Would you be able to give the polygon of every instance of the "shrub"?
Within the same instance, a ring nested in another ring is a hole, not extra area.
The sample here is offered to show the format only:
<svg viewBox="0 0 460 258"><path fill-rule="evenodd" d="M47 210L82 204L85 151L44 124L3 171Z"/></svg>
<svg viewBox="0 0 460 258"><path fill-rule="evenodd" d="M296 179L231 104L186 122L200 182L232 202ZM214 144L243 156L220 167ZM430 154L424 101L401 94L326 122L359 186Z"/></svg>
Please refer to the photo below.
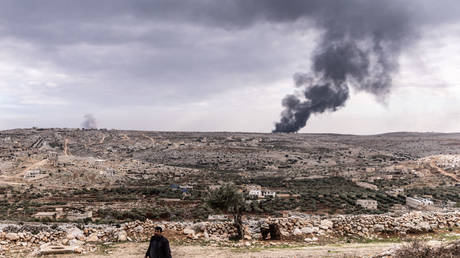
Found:
<svg viewBox="0 0 460 258"><path fill-rule="evenodd" d="M400 258L430 258L432 257L443 258L460 257L460 240L452 243L445 244L439 247L432 247L427 245L427 244L420 241L414 241L409 244L404 246L396 251L393 257Z"/></svg>

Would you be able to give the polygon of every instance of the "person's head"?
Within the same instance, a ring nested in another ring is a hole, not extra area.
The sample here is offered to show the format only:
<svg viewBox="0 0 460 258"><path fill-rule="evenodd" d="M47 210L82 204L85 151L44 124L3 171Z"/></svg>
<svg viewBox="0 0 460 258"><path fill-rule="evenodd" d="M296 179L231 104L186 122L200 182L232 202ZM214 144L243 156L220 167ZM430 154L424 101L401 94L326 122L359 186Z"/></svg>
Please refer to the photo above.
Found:
<svg viewBox="0 0 460 258"><path fill-rule="evenodd" d="M161 235L162 233L162 228L158 226L156 227L155 228L154 234L157 235Z"/></svg>

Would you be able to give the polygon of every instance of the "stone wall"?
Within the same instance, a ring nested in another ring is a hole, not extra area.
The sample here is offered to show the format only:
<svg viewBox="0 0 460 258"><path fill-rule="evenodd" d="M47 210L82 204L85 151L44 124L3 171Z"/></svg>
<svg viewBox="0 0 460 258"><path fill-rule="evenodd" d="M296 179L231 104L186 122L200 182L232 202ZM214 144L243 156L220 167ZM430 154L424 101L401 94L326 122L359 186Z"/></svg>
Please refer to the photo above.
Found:
<svg viewBox="0 0 460 258"><path fill-rule="evenodd" d="M14 249L25 249L38 251L45 246L52 244L79 247L74 250L85 250L84 247L91 243L130 241L147 241L153 233L155 226L160 226L164 229L165 233L173 238L186 238L192 240L204 240L226 241L231 235L236 233L231 221L223 222L156 222L148 220L144 222L137 221L122 224L118 226L108 225L81 225L73 224L45 225L36 223L23 225L9 224L0 224L0 246L2 252ZM278 224L282 235L286 239L296 238L308 242L326 238L337 238L341 237L360 238L376 237L382 234L403 235L414 233L425 233L444 229L460 227L460 212L437 213L433 212L413 212L400 215L393 214L377 215L361 215L349 216L343 215L324 217L318 216L279 218L272 218L250 219L243 221L246 231L245 240L257 240L261 238L260 227L268 228L268 224Z"/></svg>

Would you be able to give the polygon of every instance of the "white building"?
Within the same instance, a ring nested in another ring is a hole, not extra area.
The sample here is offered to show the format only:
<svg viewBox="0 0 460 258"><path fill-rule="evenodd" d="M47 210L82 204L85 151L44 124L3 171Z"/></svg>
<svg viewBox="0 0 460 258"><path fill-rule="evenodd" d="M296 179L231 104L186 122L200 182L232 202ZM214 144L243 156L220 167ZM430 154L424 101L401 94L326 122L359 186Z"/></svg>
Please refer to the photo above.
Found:
<svg viewBox="0 0 460 258"><path fill-rule="evenodd" d="M24 177L26 179L30 179L35 178L42 173L41 172L40 170L29 170L25 172Z"/></svg>
<svg viewBox="0 0 460 258"><path fill-rule="evenodd" d="M397 196L404 193L404 189L402 188L396 188L398 189L394 189L386 191L385 193L394 197L398 197Z"/></svg>
<svg viewBox="0 0 460 258"><path fill-rule="evenodd" d="M249 191L249 196L252 197L262 197L262 193L260 189L252 189L250 190Z"/></svg>
<svg viewBox="0 0 460 258"><path fill-rule="evenodd" d="M265 197L270 197L274 198L276 196L276 192L275 191L267 190L263 190L262 192L262 196Z"/></svg>
<svg viewBox="0 0 460 258"><path fill-rule="evenodd" d="M208 188L209 190L213 191L221 188L223 186L219 185L209 185Z"/></svg>
<svg viewBox="0 0 460 258"><path fill-rule="evenodd" d="M246 188L250 197L264 198L265 197L274 197L276 196L276 192L266 189L261 189L263 188L259 185L247 185Z"/></svg>
<svg viewBox="0 0 460 258"><path fill-rule="evenodd" d="M208 218L209 221L225 221L229 220L229 219L228 215L221 214L217 214L215 215L209 215Z"/></svg>
<svg viewBox="0 0 460 258"><path fill-rule="evenodd" d="M414 209L425 209L433 206L433 201L427 199L415 197L406 197L406 205Z"/></svg>

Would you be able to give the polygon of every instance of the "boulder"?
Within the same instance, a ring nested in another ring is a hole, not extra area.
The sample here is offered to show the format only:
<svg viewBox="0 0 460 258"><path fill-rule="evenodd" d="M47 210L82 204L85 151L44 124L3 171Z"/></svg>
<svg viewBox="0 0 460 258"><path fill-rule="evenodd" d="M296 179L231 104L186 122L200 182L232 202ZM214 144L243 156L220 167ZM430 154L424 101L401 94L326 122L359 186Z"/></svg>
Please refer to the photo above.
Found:
<svg viewBox="0 0 460 258"><path fill-rule="evenodd" d="M197 223L193 226L193 230L196 232L204 232L206 229L206 224L203 222L199 222L201 223Z"/></svg>
<svg viewBox="0 0 460 258"><path fill-rule="evenodd" d="M379 232L380 232L384 231L385 227L381 224L375 224L373 227L374 231Z"/></svg>
<svg viewBox="0 0 460 258"><path fill-rule="evenodd" d="M302 232L299 228L295 228L293 232L294 235L297 236L302 234Z"/></svg>
<svg viewBox="0 0 460 258"><path fill-rule="evenodd" d="M16 233L7 233L5 237L7 237L5 238L11 241L14 241L19 240L19 235Z"/></svg>
<svg viewBox="0 0 460 258"><path fill-rule="evenodd" d="M73 239L69 241L69 245L74 247L78 247L84 244L84 243L85 242L81 241L75 239Z"/></svg>
<svg viewBox="0 0 460 258"><path fill-rule="evenodd" d="M123 242L127 240L127 232L124 230L122 230L118 232L116 238L117 236L117 239L118 241Z"/></svg>
<svg viewBox="0 0 460 258"><path fill-rule="evenodd" d="M139 233L143 231L143 227L139 225L140 226L135 227L134 230L135 232Z"/></svg>
<svg viewBox="0 0 460 258"><path fill-rule="evenodd" d="M185 235L194 235L195 233L195 232L192 228L188 227L186 228L184 228L183 233Z"/></svg>
<svg viewBox="0 0 460 258"><path fill-rule="evenodd" d="M418 225L419 230L423 232L427 232L431 230L431 227L429 223L427 222L420 222Z"/></svg>
<svg viewBox="0 0 460 258"><path fill-rule="evenodd" d="M97 234L98 233L93 233L91 234L86 238L86 242L99 242L100 240Z"/></svg>
<svg viewBox="0 0 460 258"><path fill-rule="evenodd" d="M66 231L66 238L70 240L75 239L80 239L78 240L84 239L84 236L83 231L78 228L75 227L67 230Z"/></svg>
<svg viewBox="0 0 460 258"><path fill-rule="evenodd" d="M301 229L302 233L307 234L317 233L319 230L319 228L317 227L305 227Z"/></svg>
<svg viewBox="0 0 460 258"><path fill-rule="evenodd" d="M252 240L252 239L251 235L247 234L245 234L243 238L245 240Z"/></svg>
<svg viewBox="0 0 460 258"><path fill-rule="evenodd" d="M333 226L333 222L331 220L327 220L325 219L326 220L321 220L320 228L325 229L331 229Z"/></svg>

